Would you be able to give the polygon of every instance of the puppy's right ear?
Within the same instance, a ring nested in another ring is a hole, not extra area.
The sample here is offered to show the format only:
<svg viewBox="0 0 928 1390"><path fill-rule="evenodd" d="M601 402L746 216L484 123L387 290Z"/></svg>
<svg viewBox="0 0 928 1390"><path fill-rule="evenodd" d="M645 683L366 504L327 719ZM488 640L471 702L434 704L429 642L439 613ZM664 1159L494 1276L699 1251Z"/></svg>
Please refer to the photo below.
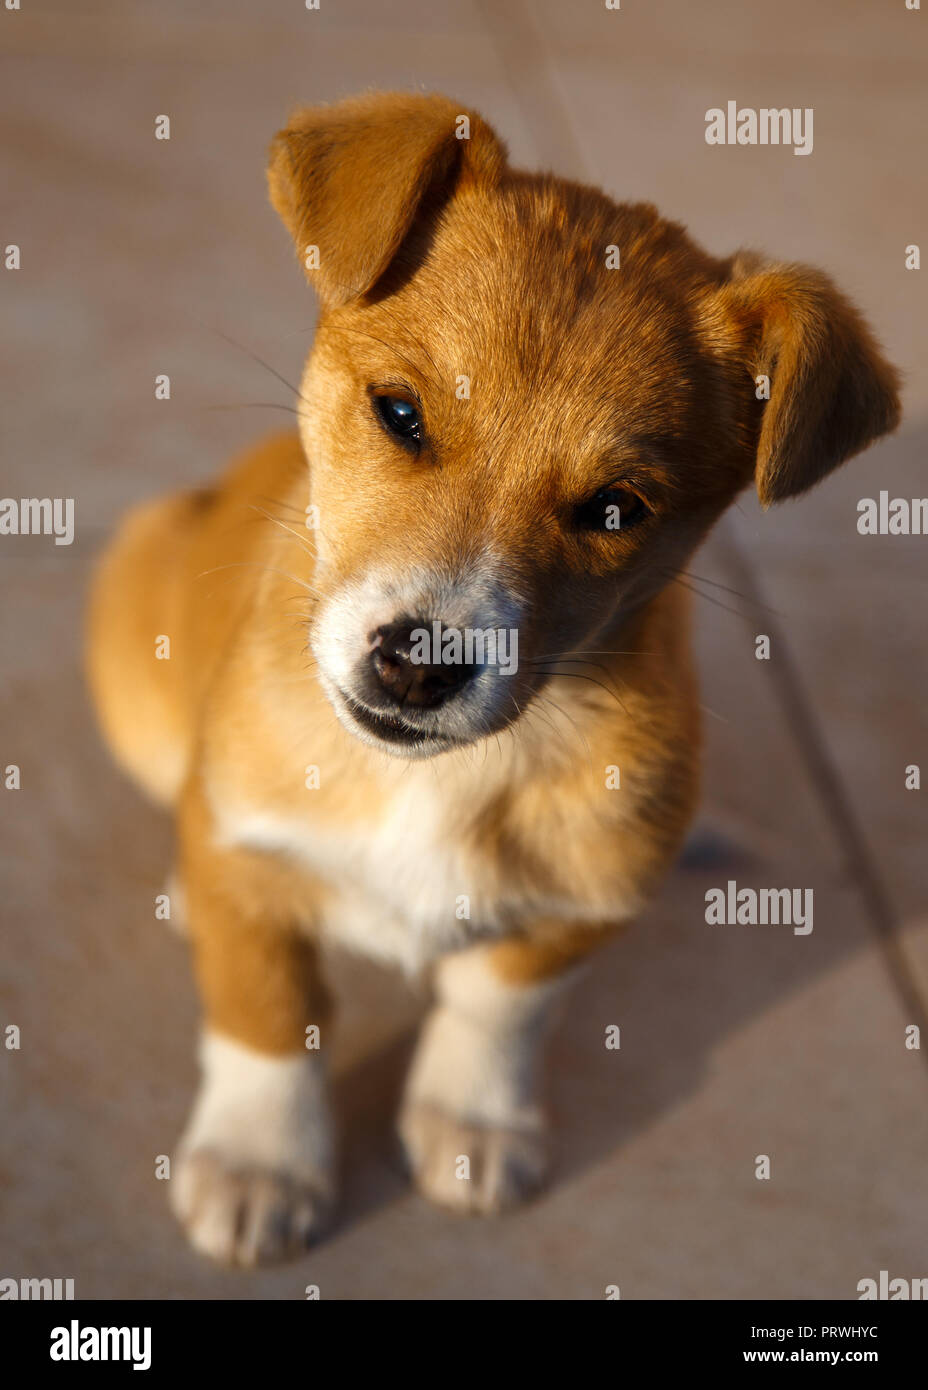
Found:
<svg viewBox="0 0 928 1390"><path fill-rule="evenodd" d="M479 116L439 96L377 93L324 107L301 109L271 145L268 173L270 199L291 234L310 281L327 307L343 304L371 289L393 260L426 194L450 191L456 180L470 178L491 184L497 180L506 161L505 148Z"/></svg>
<svg viewBox="0 0 928 1390"><path fill-rule="evenodd" d="M805 266L771 263L755 253L739 253L729 262L730 273L714 304L722 316L715 323L728 322L721 336L736 344L743 390L765 376L770 393L757 426L753 464L758 495L764 506L804 492L842 463L897 426L900 414L898 372L888 363L860 314L823 273Z"/></svg>

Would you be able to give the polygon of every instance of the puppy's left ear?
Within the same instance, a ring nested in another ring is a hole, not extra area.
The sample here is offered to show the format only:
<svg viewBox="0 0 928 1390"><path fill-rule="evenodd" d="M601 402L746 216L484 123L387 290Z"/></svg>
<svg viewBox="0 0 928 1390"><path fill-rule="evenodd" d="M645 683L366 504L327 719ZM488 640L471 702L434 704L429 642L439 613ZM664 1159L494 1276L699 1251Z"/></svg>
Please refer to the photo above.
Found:
<svg viewBox="0 0 928 1390"><path fill-rule="evenodd" d="M493 185L506 164L505 148L479 115L440 96L400 93L373 93L325 107L306 108L295 112L288 127L277 135L271 147L268 174L270 199L291 234L310 281L326 306L341 305L370 290L389 267L425 201L446 198L467 179Z"/></svg>
<svg viewBox="0 0 928 1390"><path fill-rule="evenodd" d="M755 483L763 506L804 492L844 461L899 424L898 374L884 357L860 314L824 274L804 266L768 264L752 253L741 253L731 261L729 278L717 293L714 310L721 311L729 346L733 330L742 372L746 366L751 378L766 377L769 381L769 400L756 402L756 410L763 411L756 437ZM713 338L722 326L714 314Z"/></svg>

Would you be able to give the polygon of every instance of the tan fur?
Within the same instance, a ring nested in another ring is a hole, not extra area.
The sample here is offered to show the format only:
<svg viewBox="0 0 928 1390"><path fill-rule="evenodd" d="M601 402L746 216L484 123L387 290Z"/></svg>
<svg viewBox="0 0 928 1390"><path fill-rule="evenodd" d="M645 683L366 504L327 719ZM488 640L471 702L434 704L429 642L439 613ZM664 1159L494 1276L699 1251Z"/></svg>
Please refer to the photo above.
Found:
<svg viewBox="0 0 928 1390"><path fill-rule="evenodd" d="M456 139L461 109L441 98L375 95L298 114L271 149L270 194L303 257L316 246L320 265L307 271L324 307L299 397L300 435L279 436L246 455L212 489L145 505L129 516L101 564L91 604L88 667L104 731L118 759L155 798L178 809L184 885L203 1000L211 1028L269 1055L293 1055L326 1009L311 942L363 890L385 918L403 887L390 881L390 856L422 843L428 864L412 867L423 914L447 884L446 942L462 946L490 936L486 967L513 996L565 973L639 911L678 850L696 802L699 735L684 591L671 580L720 513L753 477L764 502L799 493L898 420L895 378L855 311L821 273L746 256L712 259L648 205L617 205L592 188L511 170L496 135L472 112L470 140ZM478 744L411 765L360 743L335 715L308 647L330 602L365 574L476 573L483 564L520 600L520 663L506 711ZM613 534L578 532L574 509L599 489L622 485L649 505L643 525ZM374 419L369 391L390 388L422 403L427 444L413 458ZM470 893L479 911L470 925L454 919L454 900ZM435 1105L429 1097L409 1132L432 1135ZM490 1010L480 1025L492 1057L500 1018ZM450 1141L446 1134L421 1161L431 1172ZM757 401L754 376L771 376L771 401ZM171 637L171 660L155 660L157 636ZM303 524L310 502L321 515L318 533ZM621 269L606 269L607 247L621 248ZM606 789L608 766L620 767L621 789ZM320 767L320 788L306 789L306 767ZM459 377L469 377L470 399L455 394ZM364 938L375 955L380 928Z"/></svg>

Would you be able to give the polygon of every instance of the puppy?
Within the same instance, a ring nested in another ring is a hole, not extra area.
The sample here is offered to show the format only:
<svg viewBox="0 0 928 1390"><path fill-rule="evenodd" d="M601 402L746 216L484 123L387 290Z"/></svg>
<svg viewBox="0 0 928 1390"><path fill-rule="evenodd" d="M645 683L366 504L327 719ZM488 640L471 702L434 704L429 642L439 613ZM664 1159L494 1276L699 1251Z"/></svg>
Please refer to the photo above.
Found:
<svg viewBox="0 0 928 1390"><path fill-rule="evenodd" d="M215 486L147 504L130 514L100 565L91 602L88 668L103 729L116 758L154 798L177 812L180 876L205 1017L201 1086L174 1165L172 1202L195 1247L220 1260L250 1265L295 1254L324 1229L336 1199L335 1149L326 1086L325 1044L331 1014L316 952L324 936L410 971L430 970L435 994L408 1080L399 1126L417 1185L430 1199L461 1212L494 1212L521 1201L542 1183L547 1162L540 1056L560 995L583 961L642 909L677 852L696 803L699 732L684 591L672 580L720 514L752 479L764 505L801 493L898 422L897 379L856 311L822 273L744 253L716 260L646 204L617 204L591 187L510 169L502 143L481 117L438 96L378 94L298 113L270 150L269 190L322 307L298 400L299 430L249 451Z"/></svg>

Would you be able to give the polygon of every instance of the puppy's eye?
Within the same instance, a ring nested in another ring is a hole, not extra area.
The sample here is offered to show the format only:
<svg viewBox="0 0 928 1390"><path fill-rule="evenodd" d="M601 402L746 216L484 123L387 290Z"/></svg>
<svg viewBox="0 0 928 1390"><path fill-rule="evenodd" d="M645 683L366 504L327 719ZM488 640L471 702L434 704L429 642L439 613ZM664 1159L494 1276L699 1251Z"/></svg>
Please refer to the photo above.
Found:
<svg viewBox="0 0 928 1390"><path fill-rule="evenodd" d="M627 530L644 518L647 513L647 507L638 495L626 488L616 487L601 490L575 510L575 522L581 529L602 532Z"/></svg>
<svg viewBox="0 0 928 1390"><path fill-rule="evenodd" d="M422 439L422 421L417 408L406 399L396 396L381 394L373 397L373 403L376 414L386 431L408 447L418 447Z"/></svg>

